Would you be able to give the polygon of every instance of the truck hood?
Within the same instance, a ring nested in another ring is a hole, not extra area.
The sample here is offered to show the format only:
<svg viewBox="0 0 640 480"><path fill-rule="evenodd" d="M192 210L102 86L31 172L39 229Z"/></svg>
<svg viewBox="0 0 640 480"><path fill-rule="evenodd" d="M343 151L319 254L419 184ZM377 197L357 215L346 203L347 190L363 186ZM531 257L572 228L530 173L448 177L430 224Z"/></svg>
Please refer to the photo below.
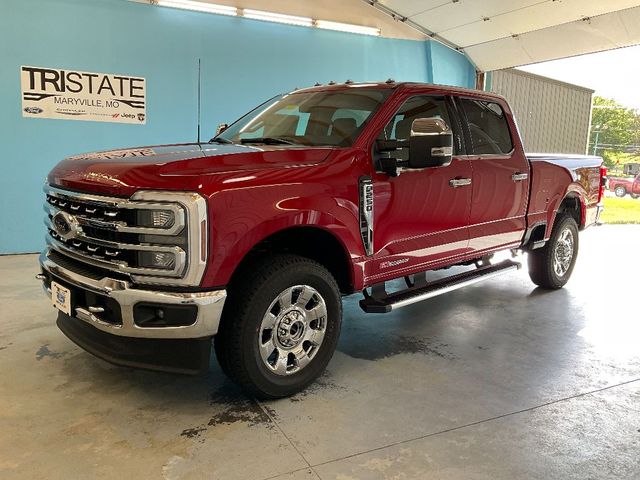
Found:
<svg viewBox="0 0 640 480"><path fill-rule="evenodd" d="M219 174L239 172L245 174L250 171L307 166L322 163L332 151L332 147L272 146L201 144L188 144L161 145L88 153L66 158L49 173L48 180L51 185L81 191L123 196L129 196L140 189L192 190Z"/></svg>

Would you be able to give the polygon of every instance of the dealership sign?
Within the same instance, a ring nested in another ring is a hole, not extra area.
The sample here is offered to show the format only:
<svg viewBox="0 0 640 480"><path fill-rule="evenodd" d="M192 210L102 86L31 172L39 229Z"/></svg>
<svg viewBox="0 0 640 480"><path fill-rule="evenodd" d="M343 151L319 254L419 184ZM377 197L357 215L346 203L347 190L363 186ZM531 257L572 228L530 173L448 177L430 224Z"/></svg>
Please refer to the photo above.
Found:
<svg viewBox="0 0 640 480"><path fill-rule="evenodd" d="M146 83L144 78L113 74L96 73L37 67L21 66L22 113L24 117L80 120L106 122L146 124Z"/></svg>

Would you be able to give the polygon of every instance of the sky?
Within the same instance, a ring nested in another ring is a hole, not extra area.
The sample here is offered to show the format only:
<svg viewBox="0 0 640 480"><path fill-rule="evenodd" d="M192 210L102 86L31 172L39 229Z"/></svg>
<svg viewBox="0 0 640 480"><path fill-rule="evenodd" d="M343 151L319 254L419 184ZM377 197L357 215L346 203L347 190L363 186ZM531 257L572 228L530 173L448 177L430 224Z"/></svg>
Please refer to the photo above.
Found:
<svg viewBox="0 0 640 480"><path fill-rule="evenodd" d="M532 73L583 86L595 90L595 95L613 99L628 108L640 109L640 46L635 46L535 64L518 68Z"/></svg>

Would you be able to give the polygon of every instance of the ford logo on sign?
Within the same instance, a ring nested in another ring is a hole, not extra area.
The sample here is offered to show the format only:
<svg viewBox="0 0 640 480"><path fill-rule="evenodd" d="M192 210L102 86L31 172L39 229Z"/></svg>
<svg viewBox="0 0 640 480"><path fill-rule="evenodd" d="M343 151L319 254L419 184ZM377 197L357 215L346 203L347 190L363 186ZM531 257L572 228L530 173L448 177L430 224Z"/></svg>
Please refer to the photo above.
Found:
<svg viewBox="0 0 640 480"><path fill-rule="evenodd" d="M43 112L44 110L38 107L27 107L23 109L26 113L35 114L39 114Z"/></svg>

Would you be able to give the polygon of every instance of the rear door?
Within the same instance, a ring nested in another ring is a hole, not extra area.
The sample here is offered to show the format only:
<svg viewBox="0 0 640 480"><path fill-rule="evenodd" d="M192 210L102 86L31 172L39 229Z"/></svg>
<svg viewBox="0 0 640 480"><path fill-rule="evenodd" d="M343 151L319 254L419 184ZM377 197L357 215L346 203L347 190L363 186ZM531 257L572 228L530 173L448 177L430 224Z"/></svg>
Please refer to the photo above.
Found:
<svg viewBox="0 0 640 480"><path fill-rule="evenodd" d="M472 197L469 224L469 249L480 254L485 251L519 245L526 228L526 212L530 179L530 165L517 139L513 138L512 134L515 130L515 125L505 106L498 102L468 98L457 98L459 109L465 119L463 123L466 128L467 152L471 161L472 173Z"/></svg>

